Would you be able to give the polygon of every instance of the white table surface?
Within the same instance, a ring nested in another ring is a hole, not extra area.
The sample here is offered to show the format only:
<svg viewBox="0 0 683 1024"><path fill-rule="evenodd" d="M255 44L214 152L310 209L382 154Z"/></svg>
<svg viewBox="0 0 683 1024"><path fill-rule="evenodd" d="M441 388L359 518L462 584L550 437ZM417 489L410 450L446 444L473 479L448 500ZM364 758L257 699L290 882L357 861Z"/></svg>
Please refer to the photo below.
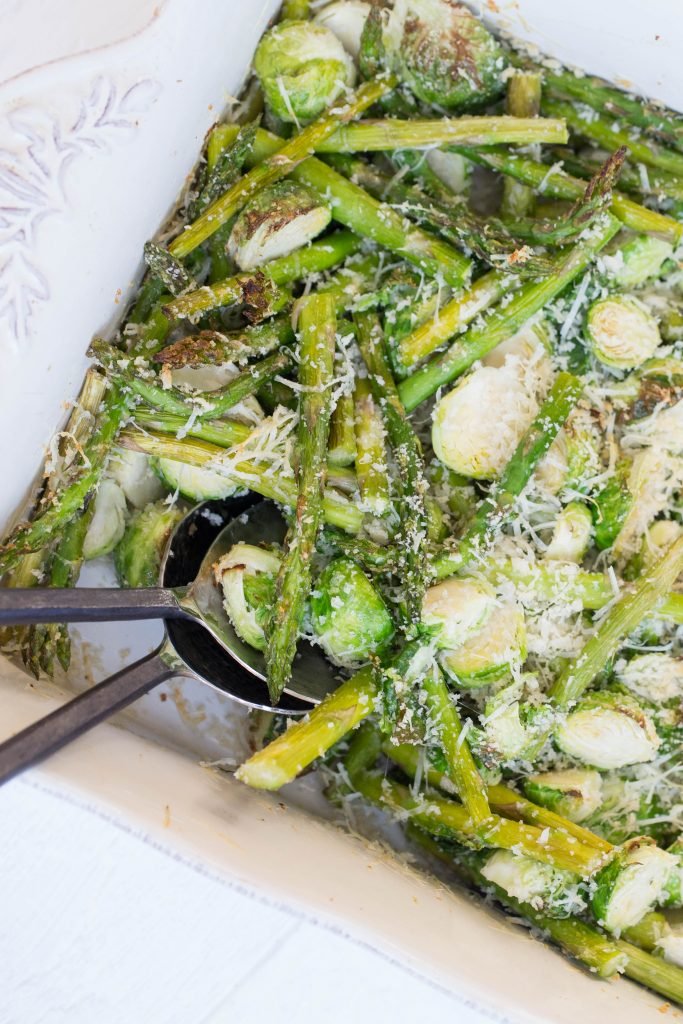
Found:
<svg viewBox="0 0 683 1024"><path fill-rule="evenodd" d="M486 1019L437 987L353 940L244 893L151 845L121 827L45 788L44 776L31 772L0 789L2 856L0 875L0 1024L244 1024L261 1024L269 1019L309 1024L345 1022L447 1020L463 1024L479 1024Z"/></svg>

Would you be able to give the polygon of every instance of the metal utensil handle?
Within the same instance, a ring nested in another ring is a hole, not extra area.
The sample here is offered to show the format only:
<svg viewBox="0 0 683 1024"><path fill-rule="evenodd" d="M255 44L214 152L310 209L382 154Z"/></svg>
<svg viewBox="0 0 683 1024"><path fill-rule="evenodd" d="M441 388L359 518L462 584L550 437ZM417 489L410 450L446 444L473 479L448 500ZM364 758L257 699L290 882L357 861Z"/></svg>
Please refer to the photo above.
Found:
<svg viewBox="0 0 683 1024"><path fill-rule="evenodd" d="M166 664L158 650L84 692L41 719L0 744L0 785L47 757L126 706L177 672Z"/></svg>
<svg viewBox="0 0 683 1024"><path fill-rule="evenodd" d="M176 591L162 588L134 588L130 589L112 588L0 588L0 625L24 625L59 622L113 621L164 618L183 618L187 616L178 605Z"/></svg>

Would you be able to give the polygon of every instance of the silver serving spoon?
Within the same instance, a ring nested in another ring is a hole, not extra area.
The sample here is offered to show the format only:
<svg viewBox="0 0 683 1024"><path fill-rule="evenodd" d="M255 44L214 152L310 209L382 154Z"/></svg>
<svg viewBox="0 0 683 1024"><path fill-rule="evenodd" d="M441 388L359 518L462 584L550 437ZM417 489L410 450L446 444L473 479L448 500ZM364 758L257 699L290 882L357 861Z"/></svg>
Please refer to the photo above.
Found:
<svg viewBox="0 0 683 1024"><path fill-rule="evenodd" d="M194 677L250 707L288 714L303 714L339 684L333 668L317 648L301 642L291 681L276 709L268 697L263 655L240 640L223 608L222 591L214 582L213 566L237 541L281 543L286 527L278 508L272 503L248 497L219 502L207 502L192 510L178 525L170 539L162 565L160 588L120 589L88 589L12 588L0 589L0 626L64 622L165 619L166 628L163 642L156 651L86 691L0 745L0 784L59 749L173 675Z"/></svg>

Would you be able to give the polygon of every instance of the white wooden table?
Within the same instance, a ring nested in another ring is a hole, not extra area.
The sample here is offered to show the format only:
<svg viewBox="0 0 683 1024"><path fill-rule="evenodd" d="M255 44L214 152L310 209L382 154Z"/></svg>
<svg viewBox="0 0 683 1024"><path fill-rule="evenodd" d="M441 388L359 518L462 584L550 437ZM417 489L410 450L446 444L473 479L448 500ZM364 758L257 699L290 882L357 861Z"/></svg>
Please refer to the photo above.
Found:
<svg viewBox="0 0 683 1024"><path fill-rule="evenodd" d="M285 910L243 893L94 813L45 788L44 776L32 772L0 789L0 821L2 825L2 865L0 871L0 1024L229 1024L264 1024L269 1018L306 1024L388 1021L452 1020L460 1024L481 1024L486 1018L438 988L361 944Z"/></svg>

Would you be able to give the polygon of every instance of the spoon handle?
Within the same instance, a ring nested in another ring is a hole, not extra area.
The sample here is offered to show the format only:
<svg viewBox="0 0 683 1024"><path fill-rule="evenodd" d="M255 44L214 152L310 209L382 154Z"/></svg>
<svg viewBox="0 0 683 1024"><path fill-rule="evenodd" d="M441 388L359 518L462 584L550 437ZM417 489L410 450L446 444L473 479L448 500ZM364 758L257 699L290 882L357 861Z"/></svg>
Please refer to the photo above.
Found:
<svg viewBox="0 0 683 1024"><path fill-rule="evenodd" d="M181 591L161 588L133 588L129 589L111 588L36 588L0 588L0 626L64 622L112 621L164 618L186 618L186 614L179 606L178 601Z"/></svg>
<svg viewBox="0 0 683 1024"><path fill-rule="evenodd" d="M158 650L72 699L54 711L0 744L0 784L47 757L126 706L178 671L164 662Z"/></svg>

